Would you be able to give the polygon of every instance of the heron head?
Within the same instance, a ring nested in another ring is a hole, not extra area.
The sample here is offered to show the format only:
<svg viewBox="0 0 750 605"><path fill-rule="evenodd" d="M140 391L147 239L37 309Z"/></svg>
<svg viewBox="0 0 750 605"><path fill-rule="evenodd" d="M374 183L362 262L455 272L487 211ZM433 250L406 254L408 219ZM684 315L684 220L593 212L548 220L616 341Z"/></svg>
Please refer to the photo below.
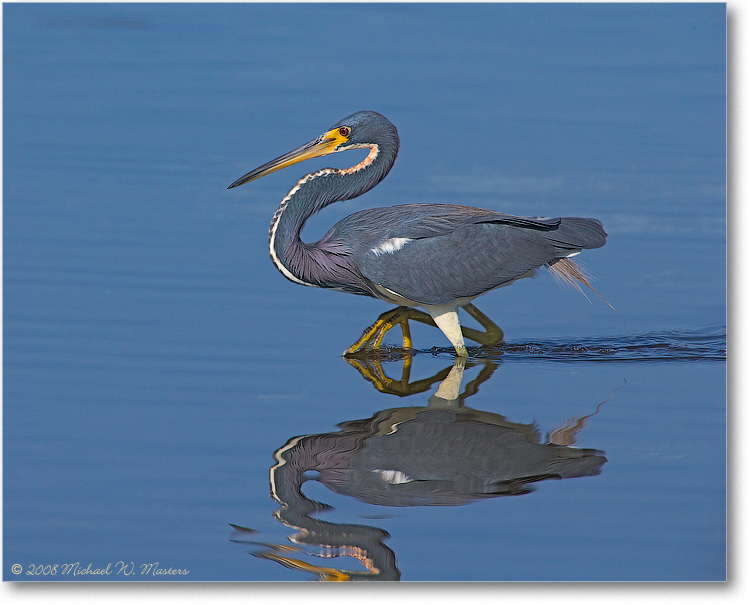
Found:
<svg viewBox="0 0 750 605"><path fill-rule="evenodd" d="M396 149L398 145L398 136L395 128L383 115L370 111L359 111L340 121L330 129L315 139L255 169L236 180L228 188L236 187L302 161L323 156L342 151L372 146L383 141L387 143L395 141Z"/></svg>
<svg viewBox="0 0 750 605"><path fill-rule="evenodd" d="M347 141L339 145L335 151L372 146L374 144L394 144L398 147L398 135L395 126L385 117L375 111L360 111L351 115L337 123L328 133L343 129L347 131Z"/></svg>

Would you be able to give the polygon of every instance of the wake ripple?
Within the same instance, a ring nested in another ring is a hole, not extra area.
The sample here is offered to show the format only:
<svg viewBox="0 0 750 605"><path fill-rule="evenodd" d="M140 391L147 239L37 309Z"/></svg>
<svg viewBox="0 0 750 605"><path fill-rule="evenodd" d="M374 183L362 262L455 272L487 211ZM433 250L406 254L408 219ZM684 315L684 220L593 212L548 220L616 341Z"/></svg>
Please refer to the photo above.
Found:
<svg viewBox="0 0 750 605"><path fill-rule="evenodd" d="M534 360L539 359L564 362L583 361L637 362L650 361L726 361L726 327L695 331L668 331L575 340L550 340L527 342L507 342L494 349L475 349L469 354L475 358L491 359L495 357Z"/></svg>

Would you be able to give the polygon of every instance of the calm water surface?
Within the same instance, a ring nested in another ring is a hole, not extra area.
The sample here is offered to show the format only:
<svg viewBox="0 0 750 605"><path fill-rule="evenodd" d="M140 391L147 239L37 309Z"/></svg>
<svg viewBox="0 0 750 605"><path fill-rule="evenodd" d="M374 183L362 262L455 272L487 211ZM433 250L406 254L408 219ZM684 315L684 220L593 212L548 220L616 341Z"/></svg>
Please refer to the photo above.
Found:
<svg viewBox="0 0 750 605"><path fill-rule="evenodd" d="M724 5L8 5L4 5L4 580L266 580L355 579L422 580L723 580L726 574L725 11ZM598 298L560 288L546 273L475 301L504 328L507 342L495 350L473 349L467 364L458 364L438 330L414 326L417 355L346 362L339 354L387 307L382 302L291 285L267 259L267 228L277 204L304 170L357 163L356 152L310 162L228 192L227 185L252 168L316 136L344 116L361 109L379 110L398 126L402 145L397 165L377 190L315 216L302 236L312 242L337 220L357 209L407 202L454 202L525 215L598 217L610 233L606 247L579 256L619 315Z"/></svg>

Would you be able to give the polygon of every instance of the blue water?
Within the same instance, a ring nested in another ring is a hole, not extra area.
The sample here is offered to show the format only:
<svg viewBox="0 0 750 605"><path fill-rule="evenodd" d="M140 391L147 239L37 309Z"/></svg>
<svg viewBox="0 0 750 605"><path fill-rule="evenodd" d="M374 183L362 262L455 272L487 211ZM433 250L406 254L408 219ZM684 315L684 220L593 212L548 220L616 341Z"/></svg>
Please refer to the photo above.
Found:
<svg viewBox="0 0 750 605"><path fill-rule="evenodd" d="M726 573L726 130L726 8L722 4L544 5L7 4L3 6L4 580L303 580L333 578L423 580L724 580ZM401 153L387 180L365 196L327 209L310 221L302 236L312 242L337 220L358 209L408 202L447 202L486 207L518 215L598 217L610 235L606 246L577 256L596 280L592 284L611 304L559 287L545 272L474 301L505 330L506 344L493 350L472 349L466 368L456 367L448 343L434 327L414 326L416 354L405 361L397 351L356 368L340 355L387 306L375 300L297 286L281 277L267 257L267 227L278 202L305 171L359 162L354 152L295 166L229 192L225 188L243 173L315 137L347 114L361 109L379 110L399 128ZM531 464L552 453L570 465Z"/></svg>

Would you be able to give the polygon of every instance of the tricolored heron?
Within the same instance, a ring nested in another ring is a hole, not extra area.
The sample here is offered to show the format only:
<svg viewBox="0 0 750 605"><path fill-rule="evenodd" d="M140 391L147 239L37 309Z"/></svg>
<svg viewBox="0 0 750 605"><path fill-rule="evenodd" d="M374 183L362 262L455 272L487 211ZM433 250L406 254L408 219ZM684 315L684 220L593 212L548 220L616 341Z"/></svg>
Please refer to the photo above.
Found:
<svg viewBox="0 0 750 605"><path fill-rule="evenodd" d="M316 139L249 172L228 186L233 188L304 160L353 149L369 149L366 159L347 169L325 168L302 177L282 200L274 215L269 230L270 255L277 269L292 282L373 297L401 306L384 314L344 354L352 354L364 346L378 348L386 331L401 324L405 348L412 347L407 322L409 318L439 326L460 357L467 357L464 336L483 344L495 344L503 340L503 332L470 302L477 296L532 274L545 264L555 275L579 287L577 281L589 285L579 267L568 259L583 249L603 247L607 236L599 220L587 218L526 218L478 208L444 204L412 204L363 210L346 217L331 228L320 241L311 244L301 241L300 234L307 219L331 203L355 198L377 185L389 173L399 150L399 138L395 126L378 112L362 111L346 117ZM486 332L460 327L457 311L460 306L481 323ZM429 315L413 309L422 306Z"/></svg>

